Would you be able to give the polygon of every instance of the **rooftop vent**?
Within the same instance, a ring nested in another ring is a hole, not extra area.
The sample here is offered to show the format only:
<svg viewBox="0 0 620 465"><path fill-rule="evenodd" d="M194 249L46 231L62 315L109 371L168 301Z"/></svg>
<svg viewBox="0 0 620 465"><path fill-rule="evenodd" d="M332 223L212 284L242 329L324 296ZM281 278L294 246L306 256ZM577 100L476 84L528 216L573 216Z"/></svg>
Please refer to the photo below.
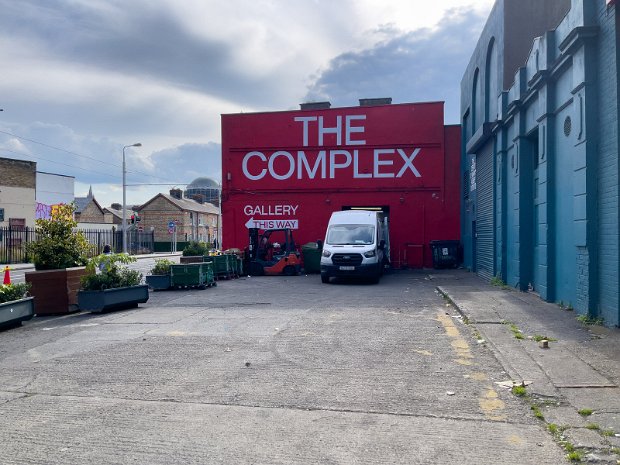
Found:
<svg viewBox="0 0 620 465"><path fill-rule="evenodd" d="M387 97L389 98L375 98L359 99L359 105L362 106L371 106L384 105L388 105L392 103L392 98Z"/></svg>
<svg viewBox="0 0 620 465"><path fill-rule="evenodd" d="M300 105L300 109L303 110L315 110L330 109L332 104L328 101L324 101L326 102L313 102L301 103Z"/></svg>

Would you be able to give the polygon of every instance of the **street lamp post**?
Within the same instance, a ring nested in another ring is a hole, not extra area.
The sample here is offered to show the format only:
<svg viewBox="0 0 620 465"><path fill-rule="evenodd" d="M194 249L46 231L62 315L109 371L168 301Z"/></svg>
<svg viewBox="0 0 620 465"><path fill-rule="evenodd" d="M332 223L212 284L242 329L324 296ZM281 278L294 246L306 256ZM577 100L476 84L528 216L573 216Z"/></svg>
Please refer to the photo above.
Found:
<svg viewBox="0 0 620 465"><path fill-rule="evenodd" d="M123 196L122 211L122 239L123 253L127 254L127 249L126 230L127 226L126 221L126 168L125 153L125 149L129 147L140 147L143 145L140 143L135 143L130 145L124 146L122 150L122 192Z"/></svg>

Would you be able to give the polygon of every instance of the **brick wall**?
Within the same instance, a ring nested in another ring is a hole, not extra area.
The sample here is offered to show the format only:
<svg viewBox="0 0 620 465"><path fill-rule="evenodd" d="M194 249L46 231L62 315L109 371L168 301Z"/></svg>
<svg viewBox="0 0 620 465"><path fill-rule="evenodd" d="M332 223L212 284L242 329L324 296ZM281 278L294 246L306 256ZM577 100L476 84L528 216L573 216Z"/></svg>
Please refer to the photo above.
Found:
<svg viewBox="0 0 620 465"><path fill-rule="evenodd" d="M170 220L178 219L179 221L183 220L183 216L181 210L164 198L160 197L154 200L140 211L141 225L145 231L149 231L151 227L154 228L154 238L155 242L164 242L171 240L167 225Z"/></svg>
<svg viewBox="0 0 620 465"><path fill-rule="evenodd" d="M571 306L578 310L579 314L586 314L588 310L589 292L589 288L588 284L589 280L590 259L588 247L577 247L576 262L576 302L564 302L567 306Z"/></svg>
<svg viewBox="0 0 620 465"><path fill-rule="evenodd" d="M79 217L79 222L90 223L101 223L105 222L104 220L104 216L103 212L99 209L95 203L91 201L82 211Z"/></svg>
<svg viewBox="0 0 620 465"><path fill-rule="evenodd" d="M600 279L598 280L599 306L600 315L610 324L619 325L619 278L620 274L619 229L619 180L620 170L618 158L618 67L616 43L616 10L618 6L607 8L604 2L599 2L598 20L599 24L598 49L598 77L599 95L598 125L599 129L598 140L599 150L598 165L598 189L599 221L598 238L599 246L598 267Z"/></svg>
<svg viewBox="0 0 620 465"><path fill-rule="evenodd" d="M0 172L2 173L2 177L0 180L0 185L10 187L29 188L36 189L36 162L0 158Z"/></svg>
<svg viewBox="0 0 620 465"><path fill-rule="evenodd" d="M35 223L36 162L0 158L0 206L4 211L4 221L0 222L0 226L8 226L11 219L24 219L27 227L33 227Z"/></svg>
<svg viewBox="0 0 620 465"><path fill-rule="evenodd" d="M172 239L168 231L168 223L172 220L177 221L177 241L184 241L188 240L192 237L206 241L209 236L214 237L214 230L217 225L217 215L208 214L195 212L183 211L163 197L158 197L140 210L141 224L145 231L149 231L154 228L154 238L155 242L168 242ZM190 212L193 217L194 226L193 227ZM201 226L197 226L199 223L210 227Z"/></svg>

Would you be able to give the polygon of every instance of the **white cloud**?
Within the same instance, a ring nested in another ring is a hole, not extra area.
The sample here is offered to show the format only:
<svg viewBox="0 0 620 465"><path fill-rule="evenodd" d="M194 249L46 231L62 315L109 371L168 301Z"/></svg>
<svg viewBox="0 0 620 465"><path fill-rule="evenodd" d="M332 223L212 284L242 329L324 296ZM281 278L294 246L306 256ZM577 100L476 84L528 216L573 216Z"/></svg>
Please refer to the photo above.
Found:
<svg viewBox="0 0 620 465"><path fill-rule="evenodd" d="M155 181L172 173L183 182L202 176L216 177L218 168L201 156L216 157L220 141L220 114L227 113L291 109L310 96L327 96L337 105L354 105L360 97L391 96L400 101L451 99L459 92L459 59L465 60L470 52L456 48L466 37L458 28L467 26L445 16L447 8L466 5L485 14L491 9L492 0L444 0L437 2L402 0L183 0L56 0L44 3L37 0L0 0L0 60L2 64L0 129L83 155L72 155L0 133L0 157L35 157L41 170L76 176L76 192L92 184L96 195L119 199L121 146L141 141L143 147L130 153L131 169L151 175L141 179ZM131 188L131 195L145 194L149 188ZM449 68L456 81L446 79L440 72Z"/></svg>

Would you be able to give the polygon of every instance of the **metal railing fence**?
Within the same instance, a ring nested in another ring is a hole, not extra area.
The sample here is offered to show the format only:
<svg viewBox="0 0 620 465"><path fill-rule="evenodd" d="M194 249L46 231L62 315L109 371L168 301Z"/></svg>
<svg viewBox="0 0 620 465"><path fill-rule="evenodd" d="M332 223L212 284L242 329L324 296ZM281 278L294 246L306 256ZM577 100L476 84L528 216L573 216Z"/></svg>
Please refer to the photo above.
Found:
<svg viewBox="0 0 620 465"><path fill-rule="evenodd" d="M31 262L25 251L25 244L36 241L37 237L36 227L12 227L0 227L0 264L14 264ZM104 245L109 244L114 252L118 253L122 252L122 231L114 229L110 230L100 230L76 229L84 234L90 244L94 246L91 254L95 256L103 252ZM154 231L142 232L131 229L127 231L127 249L130 255L154 253Z"/></svg>

